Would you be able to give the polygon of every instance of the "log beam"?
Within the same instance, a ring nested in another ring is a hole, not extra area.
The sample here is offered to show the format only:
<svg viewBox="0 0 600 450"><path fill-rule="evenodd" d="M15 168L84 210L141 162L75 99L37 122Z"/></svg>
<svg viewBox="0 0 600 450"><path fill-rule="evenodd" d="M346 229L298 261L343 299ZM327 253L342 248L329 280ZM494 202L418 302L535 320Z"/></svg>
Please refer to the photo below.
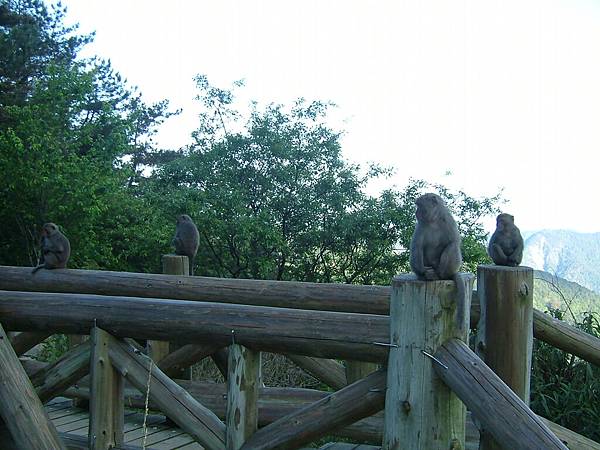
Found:
<svg viewBox="0 0 600 450"><path fill-rule="evenodd" d="M50 420L40 400L37 396L31 383L17 357L1 324L0 327L0 415L18 448L22 449L43 450L62 450L66 448L58 436L56 429Z"/></svg>
<svg viewBox="0 0 600 450"><path fill-rule="evenodd" d="M11 343L18 357L22 355L37 345L43 342L47 338L52 335L51 333L43 332L21 332L11 337Z"/></svg>
<svg viewBox="0 0 600 450"><path fill-rule="evenodd" d="M12 329L31 329L70 334L85 333L96 324L116 336L143 339L169 340L190 343L220 343L227 346L231 340L231 330L235 330L236 342L254 349L279 353L293 353L311 356L381 362L387 357L387 348L373 343L386 343L389 338L389 318L385 316L317 311L158 299L102 296L97 295L0 291L0 320Z"/></svg>
<svg viewBox="0 0 600 450"><path fill-rule="evenodd" d="M190 395L158 369L151 359L127 343L109 335L109 356L114 367L137 389L144 394L148 393L150 397L159 408L182 429L208 450L225 450L225 426L212 412L199 403Z"/></svg>
<svg viewBox="0 0 600 450"><path fill-rule="evenodd" d="M42 403L44 403L59 395L67 388L75 383L89 372L90 364L90 341L85 341L64 354L57 360L38 371L31 377L31 381Z"/></svg>
<svg viewBox="0 0 600 450"><path fill-rule="evenodd" d="M333 360L299 355L288 354L285 356L297 365L320 381L336 390L342 389L344 387L348 384L345 369L343 365Z"/></svg>
<svg viewBox="0 0 600 450"><path fill-rule="evenodd" d="M474 354L465 343L457 339L450 339L439 348L435 355L439 363L432 364L436 373L458 396L472 412L474 416L503 448L529 450L569 450L509 387L504 384L501 379Z"/></svg>
<svg viewBox="0 0 600 450"><path fill-rule="evenodd" d="M354 285L335 283L318 283L202 277L193 277L156 274L68 269L57 269L50 271L39 271L33 276L30 268L24 267L0 266L0 290L47 292L80 293L134 297L167 298L196 301L243 304L250 305L387 315L389 311L390 286Z"/></svg>
<svg viewBox="0 0 600 450"><path fill-rule="evenodd" d="M114 448L124 443L124 406L123 379L110 362L109 353L110 335L98 327L94 327L91 331L90 335L92 343L90 379L91 379L90 419L88 439L90 450L100 450Z"/></svg>
<svg viewBox="0 0 600 450"><path fill-rule="evenodd" d="M262 450L271 449L300 448L304 444L308 443L336 429L343 427L375 413L385 407L386 371L382 369L375 372L367 377L348 386L298 411L288 415L257 431L244 445L242 449Z"/></svg>

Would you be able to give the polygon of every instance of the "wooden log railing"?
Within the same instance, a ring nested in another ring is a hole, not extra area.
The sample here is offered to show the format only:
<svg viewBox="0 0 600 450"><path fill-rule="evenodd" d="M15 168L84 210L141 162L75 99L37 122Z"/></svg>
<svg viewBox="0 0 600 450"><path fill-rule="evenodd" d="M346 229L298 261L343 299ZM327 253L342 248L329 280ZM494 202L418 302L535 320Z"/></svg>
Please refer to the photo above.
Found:
<svg viewBox="0 0 600 450"><path fill-rule="evenodd" d="M231 343L231 330L235 331L236 342L258 350L300 354L309 356L383 362L387 355L387 347L377 344L386 343L389 337L389 318L384 316L226 304L172 300L55 293L0 291L0 319L9 329L22 331L31 329L70 334L84 334L96 324L118 337L179 341L183 343L221 343L225 345Z"/></svg>
<svg viewBox="0 0 600 450"><path fill-rule="evenodd" d="M170 275L64 269L49 271L39 271L33 276L29 267L0 266L0 290L42 292L82 293L105 295L176 299L203 302L215 302L316 310L389 315L389 300L392 289L388 286L369 286L323 283L312 283L174 276ZM553 318L538 310L534 310L534 337L600 367L600 340L562 321ZM475 293L471 307L471 326L476 326L480 313L478 297Z"/></svg>
<svg viewBox="0 0 600 450"><path fill-rule="evenodd" d="M283 417L329 396L330 392L299 388L261 387L259 391L258 406L258 420L259 426L263 427ZM216 384L212 382L181 380L174 380L200 403L207 407L223 420L225 419L226 409L227 388L226 384ZM333 430L329 433L334 436L375 444L381 442L383 435L383 415L379 414L361 420L342 428ZM548 420L538 416L543 423L562 441L566 443L570 450L600 450L600 444L593 441ZM135 408L145 408L145 395L136 390L125 390L125 403ZM83 382L76 387L70 388L63 393L68 397L89 400L90 394L87 382ZM467 434L475 435L479 433L470 418L467 422ZM157 405L151 400L149 404L151 409L160 409Z"/></svg>
<svg viewBox="0 0 600 450"><path fill-rule="evenodd" d="M393 288L391 301L390 326L390 349L387 368L387 387L385 409L385 429L382 450L408 449L413 450L444 448L464 448L466 412L464 405L448 386L440 383L432 367L432 354L449 338L468 339L470 294L474 278L471 274L459 274L457 281L463 289L458 289L454 281L420 281L412 274L395 277L392 282Z"/></svg>
<svg viewBox="0 0 600 450"><path fill-rule="evenodd" d="M435 355L439 363L433 366L439 377L456 393L503 449L544 450L569 450L554 434L502 380L473 353L466 344L457 339L451 339L439 348Z"/></svg>
<svg viewBox="0 0 600 450"><path fill-rule="evenodd" d="M287 415L279 419L255 433L241 449L259 449L264 450L271 449L298 448L328 433L329 430L334 430L351 424L362 418L370 416L384 407L385 399L386 372L382 369L312 404Z"/></svg>
<svg viewBox="0 0 600 450"><path fill-rule="evenodd" d="M529 406L531 368L533 337L533 270L528 267L507 267L491 265L479 265L477 272L478 289L481 308L481 314L477 330L478 334L477 352L480 357L525 404ZM493 438L486 428L482 426L481 435L480 450L500 450L505 447Z"/></svg>
<svg viewBox="0 0 600 450"><path fill-rule="evenodd" d="M280 281L177 276L171 275L68 269L58 269L50 271L39 271L32 276L31 268L6 266L0 266L0 290L43 292L53 292L175 299L197 301L240 304L325 311L349 312L387 315L389 311L389 300L390 290L389 286L371 286L334 283L315 283Z"/></svg>
<svg viewBox="0 0 600 450"><path fill-rule="evenodd" d="M42 403L36 395L32 385L9 342L8 337L0 324L0 417L4 418L6 426L15 442L17 448L43 450L64 450L65 446L60 439L55 428L44 409Z"/></svg>
<svg viewBox="0 0 600 450"><path fill-rule="evenodd" d="M247 428L228 444L223 423L191 395L186 394L134 345L116 338L123 337L169 341L190 344L184 348L196 355L187 359L183 352L160 364L166 369L185 366L193 359L219 351L224 358L234 330L236 344L257 351L269 351L300 356L308 366L320 360L322 368L334 362L315 358L329 358L386 363L395 332L388 315L390 287L327 285L308 283L266 282L106 272L98 272L103 280L75 281L80 272L94 276L90 271L57 270L40 272L21 281L20 289L50 290L56 278L62 278L62 286L54 285L55 289L69 292L23 292L14 290L13 276L3 277L6 267L0 267L0 288L9 289L0 293L0 320L8 329L40 333L86 334L96 325L105 328L108 355L116 373L123 375L142 392L150 379L151 401L205 447L218 449L295 447L330 432L333 426L359 432L361 422L372 427L373 417L352 425L352 421L365 413L355 394L367 388L367 395L381 393L379 381L391 392L386 378L377 381L375 388L369 384L374 374L308 405L282 415L281 405L272 405L271 424L253 435ZM428 361L445 383L469 406L495 439L503 445L525 448L565 448L540 418L525 410L506 393L508 386L494 379L487 385L480 380L483 363L456 344L451 331L448 336L441 331L440 336L451 337L435 352L437 345L420 344L435 353L435 359ZM583 339L566 324L545 321L537 319L544 327L535 332L549 339L560 339L562 345L585 354L592 359L600 354L599 339ZM260 398L240 401L241 386L235 371L240 366L231 362L221 370L232 378L227 396L248 420L255 410L256 423L265 425ZM70 378L54 385L48 371L38 371L38 390L48 384L48 396L54 395L79 376L84 365L75 351L53 369L55 373L68 373ZM442 427L433 434L446 436L443 445L464 445L464 437L445 431L461 428L452 421L441 420ZM498 407L510 417L518 417L521 427L513 428L513 422L480 417L493 407ZM114 386L108 390L92 384L92 398L100 392L116 392ZM95 353L91 364L101 367L105 357ZM100 429L114 421L114 415L99 422ZM450 298L441 306L457 313ZM570 340L561 340L558 330L567 330ZM384 441L384 447L393 448L395 437ZM448 396L442 395L436 403L450 404ZM166 298L154 298L157 292L163 292ZM105 295L116 291L126 296ZM331 416L333 421L313 418ZM441 374L440 367L453 368ZM417 326L409 323L398 330ZM435 292L431 284L424 292ZM276 445L268 438L277 435ZM85 294L86 290L104 295ZM18 272L18 268L9 268L8 272ZM478 410L477 402L487 406ZM443 314L431 314L438 320ZM138 297L128 296L137 291ZM176 295L186 298L173 300ZM453 359L459 363L445 363Z"/></svg>

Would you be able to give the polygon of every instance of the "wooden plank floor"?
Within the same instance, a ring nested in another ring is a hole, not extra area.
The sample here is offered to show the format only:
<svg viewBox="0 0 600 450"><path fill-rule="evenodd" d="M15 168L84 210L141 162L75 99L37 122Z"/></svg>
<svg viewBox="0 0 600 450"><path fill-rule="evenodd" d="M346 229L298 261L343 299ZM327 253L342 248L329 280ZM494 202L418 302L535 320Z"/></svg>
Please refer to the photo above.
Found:
<svg viewBox="0 0 600 450"><path fill-rule="evenodd" d="M194 450L203 450L202 446L194 441L192 437L179 429L167 424L164 416L152 414L147 416L146 421L145 448L149 450L173 450L177 449ZM58 432L87 437L89 426L89 416L88 412L72 406L72 400L61 398L53 401L46 405L46 409ZM144 413L126 410L124 420L124 443L129 446L134 446L142 448L144 437L143 421Z"/></svg>
<svg viewBox="0 0 600 450"><path fill-rule="evenodd" d="M147 416L146 421L147 428L145 445L147 450L173 450L177 449L188 450L202 450L202 446L194 441L188 434L166 422L165 416L152 414ZM57 398L46 405L49 416L59 432L87 438L89 426L89 415L87 411L72 406L72 400L65 398ZM144 436L143 423L143 413L130 410L126 410L124 420L124 440L126 445L135 447L142 448ZM470 420L468 420L466 450L477 450L479 438L478 433ZM380 447L370 446L362 446L354 444L347 444L354 450L365 448L375 449ZM335 450L344 450L338 442ZM323 448L328 448L326 444Z"/></svg>

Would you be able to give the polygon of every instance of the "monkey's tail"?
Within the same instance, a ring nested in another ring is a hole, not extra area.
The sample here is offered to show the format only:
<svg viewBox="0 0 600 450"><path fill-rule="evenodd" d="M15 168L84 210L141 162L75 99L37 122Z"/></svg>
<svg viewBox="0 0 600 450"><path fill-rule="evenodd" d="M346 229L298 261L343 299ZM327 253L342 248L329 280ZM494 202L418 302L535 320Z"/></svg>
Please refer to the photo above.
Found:
<svg viewBox="0 0 600 450"><path fill-rule="evenodd" d="M39 269L40 271L40 269L45 267L45 264L39 264L39 265L33 268L31 272L33 274L35 274Z"/></svg>
<svg viewBox="0 0 600 450"><path fill-rule="evenodd" d="M194 272L195 258L196 260L195 256L192 256L190 259L190 265L189 270L190 276L194 276Z"/></svg>

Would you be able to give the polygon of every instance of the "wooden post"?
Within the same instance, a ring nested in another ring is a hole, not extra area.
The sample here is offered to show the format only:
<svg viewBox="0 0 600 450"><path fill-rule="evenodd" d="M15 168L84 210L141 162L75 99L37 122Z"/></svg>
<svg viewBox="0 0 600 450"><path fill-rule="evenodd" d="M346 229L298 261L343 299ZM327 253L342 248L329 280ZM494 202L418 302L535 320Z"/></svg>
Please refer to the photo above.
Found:
<svg viewBox="0 0 600 450"><path fill-rule="evenodd" d="M466 409L459 399L436 375L433 366L438 363L430 357L447 339L456 338L466 342L468 336L470 300L474 276L467 274L458 274L460 286L456 286L454 281L420 281L412 274L393 278L390 308L390 348L388 361L384 427L383 450L405 449L410 450L465 448L465 431Z"/></svg>
<svg viewBox="0 0 600 450"><path fill-rule="evenodd" d="M91 330L92 350L90 367L91 377L90 422L88 439L90 449L106 449L118 446L123 443L124 409L123 378L112 366L109 355L109 339L110 335L100 328L96 327Z"/></svg>
<svg viewBox="0 0 600 450"><path fill-rule="evenodd" d="M481 358L525 404L529 406L531 362L533 339L533 269L526 267L512 267L489 265L479 265L477 273L477 281L481 312L478 325L477 352ZM491 436L486 430L482 428L480 450L494 450L503 448Z"/></svg>
<svg viewBox="0 0 600 450"><path fill-rule="evenodd" d="M345 373L348 384L351 384L359 380L364 378L378 369L378 364L374 363L357 361L347 360L345 363Z"/></svg>
<svg viewBox="0 0 600 450"><path fill-rule="evenodd" d="M229 348L229 352L227 386L228 390L227 397L226 430L226 450L238 450L256 431L258 427L258 392L261 381L261 354L238 344L232 344Z"/></svg>
<svg viewBox="0 0 600 450"><path fill-rule="evenodd" d="M143 354L129 339L128 343L108 335L109 345L109 353L113 366L137 389L144 394L148 393L150 398L165 415L170 418L184 431L189 434L207 450L225 450L225 426L216 415L193 399L193 397L167 376L157 367L149 357Z"/></svg>
<svg viewBox="0 0 600 450"><path fill-rule="evenodd" d="M162 255L163 274L174 275L180 275L189 276L189 261L187 256L170 254ZM157 363L166 357L170 353L171 349L170 343L167 341L161 341L149 340L147 343L149 356ZM182 373L177 375L179 378L190 379L191 370L186 369L182 371Z"/></svg>
<svg viewBox="0 0 600 450"><path fill-rule="evenodd" d="M66 449L59 438L56 430L45 411L41 402L37 396L32 385L16 355L2 326L0 324L0 416L4 421L18 449L45 450Z"/></svg>

